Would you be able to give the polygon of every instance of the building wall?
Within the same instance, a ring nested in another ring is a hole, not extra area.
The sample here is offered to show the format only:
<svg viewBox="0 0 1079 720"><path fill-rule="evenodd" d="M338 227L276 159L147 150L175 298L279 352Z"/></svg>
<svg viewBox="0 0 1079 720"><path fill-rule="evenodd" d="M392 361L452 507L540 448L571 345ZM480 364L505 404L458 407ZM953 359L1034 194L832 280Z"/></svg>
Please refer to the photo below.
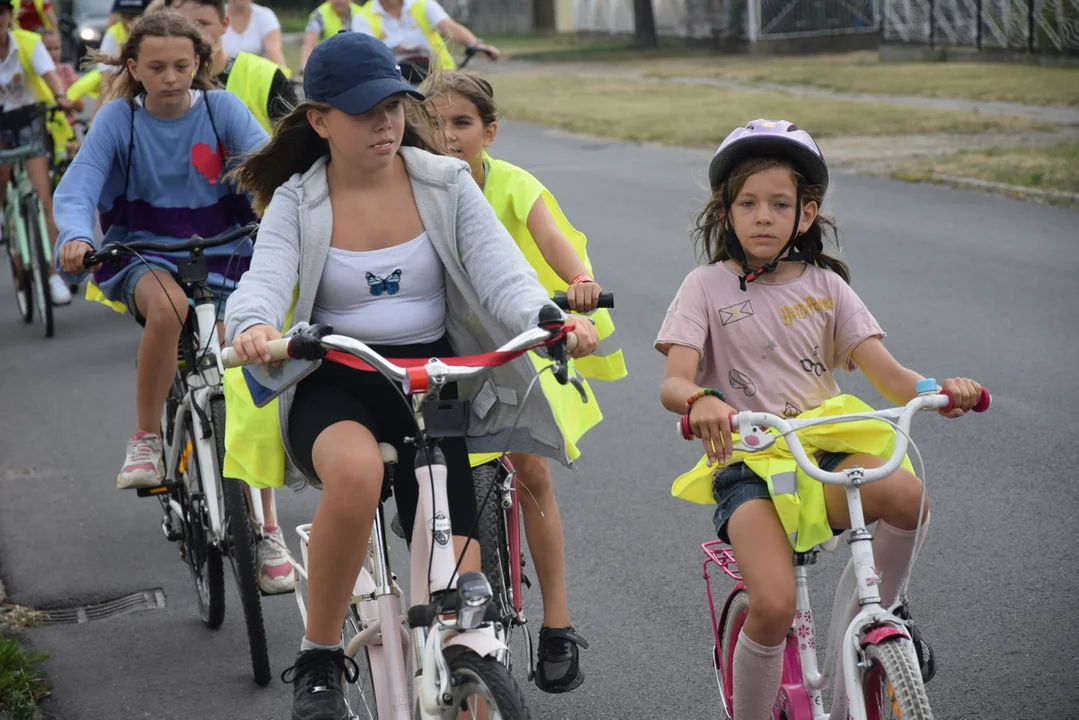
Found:
<svg viewBox="0 0 1079 720"><path fill-rule="evenodd" d="M501 33L530 33L533 29L533 0L440 0L440 3L455 20L464 24L479 35Z"/></svg>
<svg viewBox="0 0 1079 720"><path fill-rule="evenodd" d="M559 0L559 30L568 31L632 34L634 30L633 0ZM651 0L659 35L686 37L711 37L722 16L727 0ZM572 8L572 28L563 29L570 22L564 15Z"/></svg>

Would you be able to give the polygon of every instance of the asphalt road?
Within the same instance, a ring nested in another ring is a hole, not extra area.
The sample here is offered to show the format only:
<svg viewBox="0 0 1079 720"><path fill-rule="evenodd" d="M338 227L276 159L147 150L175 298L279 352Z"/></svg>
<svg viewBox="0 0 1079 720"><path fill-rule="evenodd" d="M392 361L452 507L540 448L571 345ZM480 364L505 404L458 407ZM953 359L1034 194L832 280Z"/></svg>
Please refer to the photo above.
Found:
<svg viewBox="0 0 1079 720"><path fill-rule="evenodd" d="M886 342L903 362L929 376L970 375L995 391L992 412L951 422L927 414L914 433L928 464L934 523L913 584L916 617L937 651L939 672L929 688L938 719L1030 720L1079 717L1077 601L1076 538L1079 385L1075 380L1079 302L1079 212L927 186L839 174L830 206L840 221L856 287L890 335ZM527 692L536 719L702 719L718 717L699 544L711 537L710 509L670 498L670 480L695 462L697 450L673 436L674 420L657 402L662 359L650 346L670 300L694 260L686 234L691 214L702 204L707 154L568 137L513 123L505 127L493 152L533 170L559 197L566 213L587 234L600 281L619 298L616 316L632 377L596 388L607 420L586 438L578 472L557 471L566 532L573 618L592 648L582 653L588 681L565 697ZM250 678L245 633L233 588L225 626L213 633L199 623L185 566L160 531L157 503L115 490L113 480L134 422L133 369L139 333L135 322L79 300L58 312L57 337L46 342L36 326L22 327L10 307L0 315L0 569L12 602L58 608L160 587L168 600L164 609L29 631L32 646L46 653L54 695L42 705L50 715L68 720L287 718L290 692L280 681L260 690ZM291 596L264 600L274 670L288 667L302 632ZM286 529L311 518L318 495L282 493L278 502ZM818 617L827 618L838 557L820 563L812 583ZM861 376L841 377L841 386L873 403L882 402ZM11 298L10 279L0 276L0 298Z"/></svg>

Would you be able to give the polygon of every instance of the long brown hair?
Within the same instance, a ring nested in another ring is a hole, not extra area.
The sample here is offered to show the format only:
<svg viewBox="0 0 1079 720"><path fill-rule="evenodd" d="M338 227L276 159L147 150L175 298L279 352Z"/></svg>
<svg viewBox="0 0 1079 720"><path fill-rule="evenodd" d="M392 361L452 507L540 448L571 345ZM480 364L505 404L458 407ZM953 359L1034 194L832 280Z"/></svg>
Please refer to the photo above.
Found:
<svg viewBox="0 0 1079 720"><path fill-rule="evenodd" d="M256 213L263 213L277 188L284 184L292 175L305 173L322 157L330 153L329 143L314 130L307 117L308 109L324 113L334 109L329 104L306 100L301 102L276 124L271 139L248 158L229 175L243 190L252 194ZM405 95L405 127L401 145L414 147L439 155L446 153L444 135L434 116L424 104Z"/></svg>
<svg viewBox="0 0 1079 720"><path fill-rule="evenodd" d="M131 27L128 40L123 44L119 57L113 57L94 50L89 62L113 66L119 70L112 86L112 97L124 97L130 102L145 91L143 85L132 76L128 68L128 60L137 60L141 42L148 37L186 37L192 41L195 54L200 62L193 80L191 88L203 90L215 89L211 77L213 66L212 58L213 48L203 40L199 28L191 21L179 14L171 11L158 11L141 16Z"/></svg>
<svg viewBox="0 0 1079 720"><path fill-rule="evenodd" d="M824 198L826 187L810 184L788 159L776 157L755 157L747 160L735 167L727 178L713 193L705 208L697 215L693 236L699 259L712 264L733 258L730 245L738 242L732 225L728 220L728 209L725 204L725 197L733 202L751 176L775 168L784 168L790 172L800 193L802 205L811 201L816 202L819 208ZM799 235L793 244L791 252L801 253L809 264L835 272L846 282L850 284L850 272L846 263L834 256L824 252L824 239L829 235L838 250L838 229L833 219L818 211L816 218L807 231Z"/></svg>
<svg viewBox="0 0 1079 720"><path fill-rule="evenodd" d="M500 113L494 97L494 89L488 81L474 72L465 70L448 70L436 69L427 76L418 90L429 99L454 93L471 102L475 107L483 125L488 126L499 119Z"/></svg>

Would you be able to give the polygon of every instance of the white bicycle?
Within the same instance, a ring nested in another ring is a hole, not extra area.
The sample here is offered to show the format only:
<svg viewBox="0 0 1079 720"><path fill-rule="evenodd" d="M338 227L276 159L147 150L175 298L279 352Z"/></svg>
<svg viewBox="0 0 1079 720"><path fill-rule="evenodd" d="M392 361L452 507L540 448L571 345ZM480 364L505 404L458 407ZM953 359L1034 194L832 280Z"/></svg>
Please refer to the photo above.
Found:
<svg viewBox="0 0 1079 720"><path fill-rule="evenodd" d="M439 392L446 384L471 379L543 346L548 346L557 378L566 382L565 353L574 346L575 337L568 332L561 313L552 306L541 311L539 327L520 334L497 351L477 356L414 361L385 359L362 342L333 333L326 325L303 326L289 336L269 343L272 360L285 361L282 368L253 365L243 370L257 404L265 404L315 369L323 359L361 369L373 369L402 387L414 414L417 430L411 441L416 448L415 471L420 490L411 548L411 607L404 611L402 591L391 568L383 505L377 508L366 560L356 580L344 628L345 653L360 669L355 682L343 685L351 718L374 720L457 720L459 713L496 720L516 720L530 717L523 695L507 667L497 659L509 651L490 583L481 571L458 574L460 564L452 545L446 486L447 469L438 439L466 434L470 409L467 400L439 400ZM309 523L296 528L301 539L302 563L295 563L302 584L307 581L308 543L314 528ZM398 457L393 446L379 443L389 479ZM414 704L410 700L406 655L411 651ZM239 364L233 350L225 349L222 359L226 367ZM306 627L305 595L299 587L296 596Z"/></svg>

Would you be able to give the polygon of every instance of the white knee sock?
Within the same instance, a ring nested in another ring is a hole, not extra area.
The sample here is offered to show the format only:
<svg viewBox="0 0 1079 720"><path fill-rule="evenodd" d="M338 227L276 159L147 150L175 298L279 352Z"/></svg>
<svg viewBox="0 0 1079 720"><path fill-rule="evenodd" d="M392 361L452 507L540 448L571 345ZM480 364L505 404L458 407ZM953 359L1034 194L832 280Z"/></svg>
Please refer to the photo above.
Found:
<svg viewBox="0 0 1079 720"><path fill-rule="evenodd" d="M782 679L783 657L785 642L773 647L762 646L747 637L743 630L738 637L733 659L733 672L734 720L768 720Z"/></svg>

